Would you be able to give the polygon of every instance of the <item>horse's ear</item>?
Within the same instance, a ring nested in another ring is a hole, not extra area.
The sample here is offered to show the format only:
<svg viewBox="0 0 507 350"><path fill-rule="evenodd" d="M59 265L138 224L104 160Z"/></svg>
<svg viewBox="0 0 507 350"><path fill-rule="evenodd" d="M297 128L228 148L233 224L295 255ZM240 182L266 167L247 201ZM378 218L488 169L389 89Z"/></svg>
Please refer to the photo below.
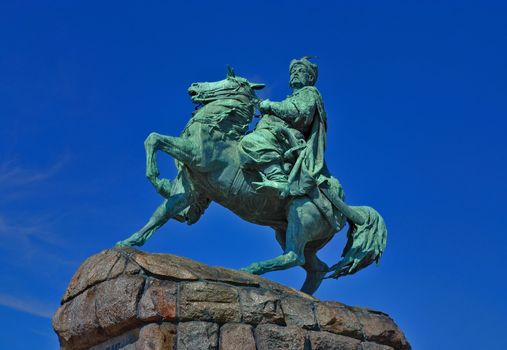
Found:
<svg viewBox="0 0 507 350"><path fill-rule="evenodd" d="M234 69L230 66L227 66L228 71L227 76L227 78L231 77L235 77Z"/></svg>
<svg viewBox="0 0 507 350"><path fill-rule="evenodd" d="M264 88L265 88L266 85L265 84L255 83L249 83L250 87L254 90L260 90Z"/></svg>

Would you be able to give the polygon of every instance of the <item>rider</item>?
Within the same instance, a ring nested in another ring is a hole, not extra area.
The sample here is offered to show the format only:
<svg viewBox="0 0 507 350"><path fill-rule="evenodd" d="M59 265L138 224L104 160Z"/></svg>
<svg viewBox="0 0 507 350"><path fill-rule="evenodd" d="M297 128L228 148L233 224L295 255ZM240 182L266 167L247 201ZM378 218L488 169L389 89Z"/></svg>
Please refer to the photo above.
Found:
<svg viewBox="0 0 507 350"><path fill-rule="evenodd" d="M314 86L318 76L318 66L309 61L309 57L291 60L289 69L290 73L290 87L294 93L281 102L274 102L266 99L260 103L261 119L252 133L245 135L239 144L241 165L246 170L255 170L259 171L263 180L255 183L257 189L270 188L277 190L280 196L307 194L314 188L323 181L322 175L327 175L327 171L324 161L326 118L320 93Z"/></svg>

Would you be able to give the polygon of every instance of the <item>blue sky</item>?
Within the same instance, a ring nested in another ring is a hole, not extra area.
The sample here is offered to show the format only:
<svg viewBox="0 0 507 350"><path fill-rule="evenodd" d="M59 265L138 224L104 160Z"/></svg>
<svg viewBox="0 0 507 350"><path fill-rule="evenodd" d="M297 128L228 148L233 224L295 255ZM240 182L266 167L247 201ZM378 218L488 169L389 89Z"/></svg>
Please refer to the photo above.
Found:
<svg viewBox="0 0 507 350"><path fill-rule="evenodd" d="M319 298L379 309L389 313L404 330L414 349L505 349L506 312L505 253L507 238L505 223L507 124L507 5L501 1L334 1L196 2L1 1L0 6L0 330L3 347L11 349L56 349L58 343L49 322L74 271L85 258L109 247L141 227L161 200L144 177L144 138L152 131L172 135L179 134L194 109L185 91L192 82L221 80L229 63L239 75L268 85L260 97L281 100L288 94L288 62L303 55L319 55L319 86L329 118L327 165L344 186L349 204L373 206L384 215L389 231L387 249L380 264L351 277L325 281L317 293ZM175 253L210 264L237 268L278 255L280 250L270 229L248 224L217 205L212 205L198 223L190 227L171 221L143 247L146 251ZM274 280L299 288L305 275L299 268L265 275ZM341 232L319 255L331 265L337 261L346 236ZM159 159L164 176L176 174L171 160L163 155Z"/></svg>

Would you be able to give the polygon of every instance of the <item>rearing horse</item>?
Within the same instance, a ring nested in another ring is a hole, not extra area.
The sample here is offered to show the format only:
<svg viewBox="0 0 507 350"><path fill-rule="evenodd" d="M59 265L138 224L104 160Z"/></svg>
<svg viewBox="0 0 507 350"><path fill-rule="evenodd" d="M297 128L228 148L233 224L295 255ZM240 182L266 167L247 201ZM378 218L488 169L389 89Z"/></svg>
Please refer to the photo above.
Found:
<svg viewBox="0 0 507 350"><path fill-rule="evenodd" d="M343 203L343 191L337 181L333 183L335 196L333 210L336 226L330 224L309 197L303 196L273 200L273 196L255 189L255 182L262 180L259 174L243 171L240 166L238 147L239 140L244 136L253 117L258 100L254 91L263 88L264 84L253 84L244 78L235 76L231 68L226 79L215 82L193 83L188 90L192 102L203 106L195 111L180 137L174 137L151 133L145 141L146 159L146 176L165 200L156 210L145 226L125 240L118 242L118 246L142 246L152 234L171 218L192 224L203 214L210 201L215 201L249 222L272 227L283 250L283 254L271 259L251 264L243 270L255 274L301 266L306 270L307 275L301 290L310 294L315 292L324 278L335 278L354 273L379 259L385 247L386 239L386 230L383 220L376 211L368 207L351 207ZM347 223L349 223L348 241L339 262L330 268L317 257L316 253ZM171 155L176 161L179 175L173 180L159 178L156 155L159 150Z"/></svg>

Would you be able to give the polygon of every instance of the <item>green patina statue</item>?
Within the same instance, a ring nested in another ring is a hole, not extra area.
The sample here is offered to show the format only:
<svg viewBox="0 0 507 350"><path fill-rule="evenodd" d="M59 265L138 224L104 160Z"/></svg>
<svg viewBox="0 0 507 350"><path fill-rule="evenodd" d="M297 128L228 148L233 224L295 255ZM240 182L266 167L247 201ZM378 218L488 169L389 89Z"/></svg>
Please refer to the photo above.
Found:
<svg viewBox="0 0 507 350"><path fill-rule="evenodd" d="M320 93L314 86L318 76L317 66L306 57L290 62L290 86L293 93L282 102L260 101L254 91L264 88L264 84L257 84L235 75L230 67L226 79L216 82L193 83L188 90L193 102L199 105L179 138L151 133L145 141L146 159L146 176L165 200L152 216L145 226L125 240L118 242L117 246L142 246L153 233L171 218L191 225L198 220L212 200L217 202L249 222L273 227L284 254L272 259L251 264L242 270L255 274L301 266L308 272L301 290L310 294L314 293L324 278L334 278L355 273L379 259L385 247L387 231L382 217L372 208L364 206L349 206L344 203L344 193L339 181L330 174L324 159L327 119ZM315 255L347 223L349 223L348 240L339 263L329 267ZM155 152L160 150L175 158L178 174L174 180L159 177ZM257 108L261 111L260 120L253 132L246 132Z"/></svg>

